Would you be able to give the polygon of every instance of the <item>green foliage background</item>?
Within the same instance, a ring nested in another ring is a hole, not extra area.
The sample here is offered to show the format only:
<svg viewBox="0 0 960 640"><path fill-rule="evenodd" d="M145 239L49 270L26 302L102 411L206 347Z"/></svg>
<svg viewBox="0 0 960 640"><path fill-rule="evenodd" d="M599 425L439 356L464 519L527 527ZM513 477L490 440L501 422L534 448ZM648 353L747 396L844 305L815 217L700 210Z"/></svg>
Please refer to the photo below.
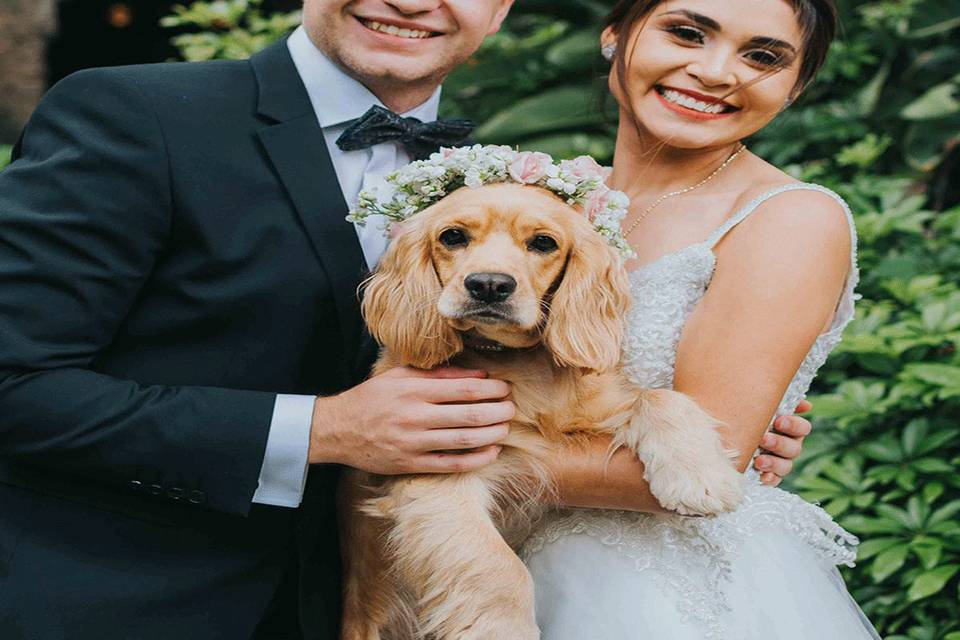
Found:
<svg viewBox="0 0 960 640"><path fill-rule="evenodd" d="M819 79L791 109L749 143L753 150L798 177L830 186L846 198L855 212L859 231L862 299L845 339L818 378L813 396L816 430L807 442L800 470L790 478L791 487L809 500L820 502L842 525L863 538L858 567L845 573L852 592L883 635L890 640L960 640L960 480L955 473L960 454L960 174L960 0L842 0L843 30ZM587 153L609 161L616 124L601 100L604 65L598 54L599 25L610 0L521 0L501 33L489 39L479 53L445 82L443 113L476 119L480 141L543 150L562 157ZM264 15L255 0L227 0L182 7L164 23L179 30L175 42L188 60L246 56L287 32L300 19L296 13Z"/></svg>

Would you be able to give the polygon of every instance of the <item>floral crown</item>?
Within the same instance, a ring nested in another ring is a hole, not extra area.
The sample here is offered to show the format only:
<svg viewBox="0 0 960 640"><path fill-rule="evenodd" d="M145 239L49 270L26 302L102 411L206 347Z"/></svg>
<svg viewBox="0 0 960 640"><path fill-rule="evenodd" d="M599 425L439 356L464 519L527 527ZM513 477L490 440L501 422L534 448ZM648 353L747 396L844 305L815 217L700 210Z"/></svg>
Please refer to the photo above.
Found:
<svg viewBox="0 0 960 640"><path fill-rule="evenodd" d="M462 186L474 188L487 184L512 182L542 187L558 195L570 205L579 205L596 230L626 259L634 255L621 230L621 222L627 211L629 200L624 193L610 189L603 183L609 172L588 156L555 162L550 155L539 152L519 152L508 146L478 145L468 147L444 148L423 160L415 161L384 178L394 188L388 198L380 198L376 190L362 190L355 206L346 219L363 227L370 216L380 215L386 218L385 234L394 222L400 222L423 210Z"/></svg>

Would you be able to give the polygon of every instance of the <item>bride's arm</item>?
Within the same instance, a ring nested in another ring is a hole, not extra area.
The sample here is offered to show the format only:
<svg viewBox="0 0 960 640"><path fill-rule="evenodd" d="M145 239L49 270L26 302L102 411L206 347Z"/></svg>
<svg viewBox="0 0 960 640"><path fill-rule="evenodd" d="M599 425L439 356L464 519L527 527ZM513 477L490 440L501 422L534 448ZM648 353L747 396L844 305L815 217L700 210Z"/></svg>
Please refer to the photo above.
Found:
<svg viewBox="0 0 960 640"><path fill-rule="evenodd" d="M808 191L784 193L757 210L717 247L718 265L708 291L686 323L678 349L675 373L675 389L686 393L726 426L720 429L726 444L740 453L735 463L741 471L747 467L789 383L818 335L829 325L849 269L850 234L845 215L837 203L826 195ZM661 510L642 478L642 465L629 452L619 451L606 466L609 439L598 439L580 448L559 453L550 464L558 482L561 502L570 506L624 509L655 512Z"/></svg>

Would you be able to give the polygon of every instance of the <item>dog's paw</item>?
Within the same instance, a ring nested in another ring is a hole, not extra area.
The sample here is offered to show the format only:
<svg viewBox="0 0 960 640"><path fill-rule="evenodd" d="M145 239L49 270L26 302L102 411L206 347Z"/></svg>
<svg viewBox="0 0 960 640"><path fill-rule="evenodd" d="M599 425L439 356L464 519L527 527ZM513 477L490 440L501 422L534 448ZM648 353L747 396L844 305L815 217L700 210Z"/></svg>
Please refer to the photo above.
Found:
<svg viewBox="0 0 960 640"><path fill-rule="evenodd" d="M654 473L647 473L650 490L664 508L682 515L707 516L733 510L738 506L743 497L744 479L728 461L723 460L710 464L701 460L701 464L693 466L673 465L664 465Z"/></svg>

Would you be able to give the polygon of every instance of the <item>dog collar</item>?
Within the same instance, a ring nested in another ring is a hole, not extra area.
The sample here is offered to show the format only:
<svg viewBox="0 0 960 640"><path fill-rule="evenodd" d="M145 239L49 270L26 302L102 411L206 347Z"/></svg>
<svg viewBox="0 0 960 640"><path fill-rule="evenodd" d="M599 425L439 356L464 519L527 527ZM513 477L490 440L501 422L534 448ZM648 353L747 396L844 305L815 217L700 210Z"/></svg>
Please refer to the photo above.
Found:
<svg viewBox="0 0 960 640"><path fill-rule="evenodd" d="M480 352L503 352L517 350L493 340L464 333L463 338L464 346L472 350Z"/></svg>
<svg viewBox="0 0 960 640"><path fill-rule="evenodd" d="M479 353L518 353L536 350L540 345L534 345L523 347L511 347L490 339L468 334L462 334L464 347Z"/></svg>

